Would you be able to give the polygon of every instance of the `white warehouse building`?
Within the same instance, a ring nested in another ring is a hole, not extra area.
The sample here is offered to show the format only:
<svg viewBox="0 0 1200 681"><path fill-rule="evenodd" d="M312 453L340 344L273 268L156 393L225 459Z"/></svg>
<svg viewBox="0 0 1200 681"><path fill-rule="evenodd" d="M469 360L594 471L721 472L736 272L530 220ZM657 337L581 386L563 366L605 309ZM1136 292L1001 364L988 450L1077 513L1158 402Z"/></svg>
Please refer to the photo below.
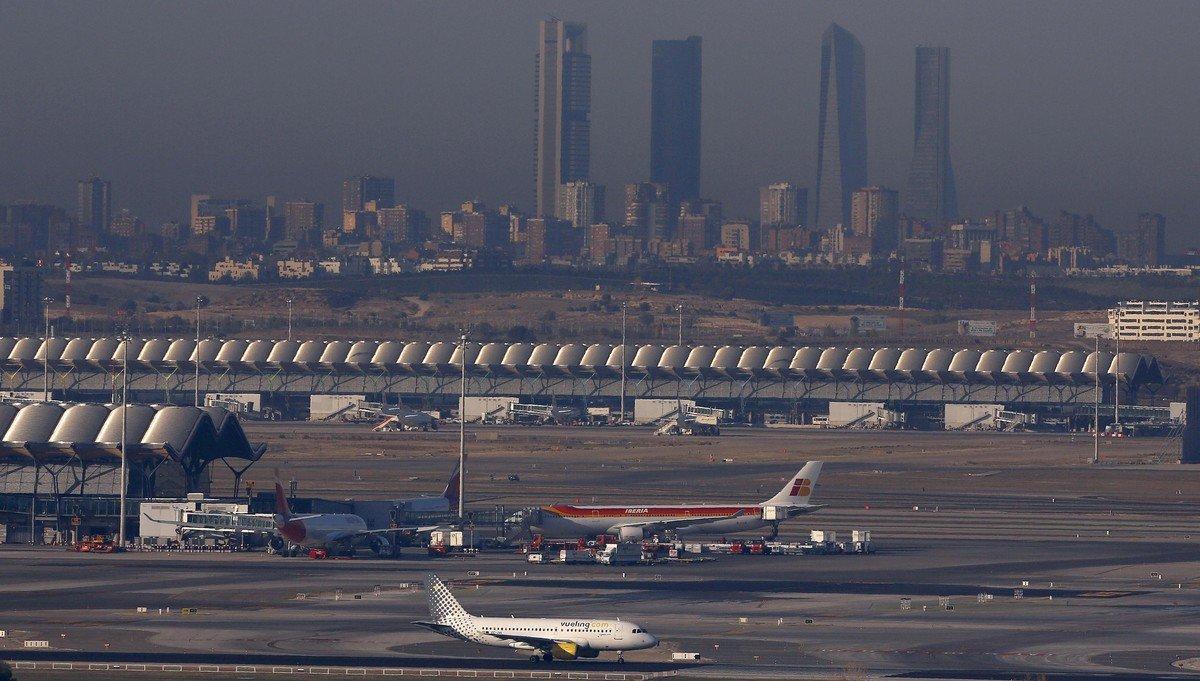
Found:
<svg viewBox="0 0 1200 681"><path fill-rule="evenodd" d="M1110 329L1116 329L1118 340L1185 341L1200 341L1200 302L1140 301L1124 301L1108 312Z"/></svg>

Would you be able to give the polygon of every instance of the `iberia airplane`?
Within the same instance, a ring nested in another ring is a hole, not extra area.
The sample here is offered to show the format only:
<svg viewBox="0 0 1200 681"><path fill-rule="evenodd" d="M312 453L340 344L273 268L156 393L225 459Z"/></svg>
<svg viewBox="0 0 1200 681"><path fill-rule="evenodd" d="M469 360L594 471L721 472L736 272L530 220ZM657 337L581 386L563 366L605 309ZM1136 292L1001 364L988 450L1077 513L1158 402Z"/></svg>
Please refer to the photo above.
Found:
<svg viewBox="0 0 1200 681"><path fill-rule="evenodd" d="M676 535L723 535L769 526L777 533L779 521L818 510L824 506L809 503L822 467L822 461L809 461L773 498L758 504L590 506L558 504L541 507L535 511L530 524L534 530L550 538L570 538L601 534L618 535L622 541L636 541L656 533L672 533Z"/></svg>
<svg viewBox="0 0 1200 681"><path fill-rule="evenodd" d="M435 574L427 574L425 584L431 621L418 621L413 623L445 636L479 644L534 652L530 656L530 662L595 658L603 651L617 651L619 662L623 662L623 651L647 649L657 646L659 641L638 624L620 620L495 617L482 617L469 614L458 602L443 582Z"/></svg>

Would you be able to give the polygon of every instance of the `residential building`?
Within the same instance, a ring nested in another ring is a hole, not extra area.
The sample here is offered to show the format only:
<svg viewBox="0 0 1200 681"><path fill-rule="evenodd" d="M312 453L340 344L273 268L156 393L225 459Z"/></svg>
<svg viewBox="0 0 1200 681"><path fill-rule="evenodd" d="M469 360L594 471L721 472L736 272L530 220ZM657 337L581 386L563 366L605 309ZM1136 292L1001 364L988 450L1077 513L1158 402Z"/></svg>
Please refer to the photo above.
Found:
<svg viewBox="0 0 1200 681"><path fill-rule="evenodd" d="M1140 301L1125 301L1108 311L1110 329L1117 329L1117 340L1162 341L1200 341L1200 302Z"/></svg>
<svg viewBox="0 0 1200 681"><path fill-rule="evenodd" d="M325 226L325 207L323 203L308 201L290 201L285 203L283 207L284 227L285 238L300 243L316 244Z"/></svg>
<svg viewBox="0 0 1200 681"><path fill-rule="evenodd" d="M423 211L411 208L405 204L400 204L395 206L386 208L379 208L376 212L380 239L388 243L415 243L424 239L428 232L428 219Z"/></svg>
<svg viewBox="0 0 1200 681"><path fill-rule="evenodd" d="M208 274L209 281L216 282L227 279L233 281L244 281L257 280L259 276L259 266L253 259L243 260L236 260L228 256L214 263Z"/></svg>
<svg viewBox="0 0 1200 681"><path fill-rule="evenodd" d="M815 226L819 229L829 229L836 225L849 223L851 196L854 190L868 185L865 65L865 51L855 36L834 22L824 33L821 48L817 165L817 178L815 186Z"/></svg>
<svg viewBox="0 0 1200 681"><path fill-rule="evenodd" d="M909 216L940 225L957 218L957 201L954 175L950 157L949 124L950 57L948 48L920 46L916 47L915 81L914 149L904 200L904 212Z"/></svg>
<svg viewBox="0 0 1200 681"><path fill-rule="evenodd" d="M360 176L345 179L342 184L342 213L349 213L365 210L368 202L375 202L378 207L392 207L395 202L395 179L390 177Z"/></svg>
<svg viewBox="0 0 1200 681"><path fill-rule="evenodd" d="M724 222L720 228L720 237L719 242L721 246L743 253L755 251L759 243L758 230L754 224L747 220L730 220Z"/></svg>
<svg viewBox="0 0 1200 681"><path fill-rule="evenodd" d="M652 46L650 157L650 181L670 186L679 199L694 199L700 196L701 117L701 38L696 35L680 40L654 40Z"/></svg>
<svg viewBox="0 0 1200 681"><path fill-rule="evenodd" d="M535 61L535 162L536 166L535 217L558 216L557 203L560 185L589 178L590 156L591 62L587 47L587 30L584 24L564 22L551 18L539 22L539 46Z"/></svg>
<svg viewBox="0 0 1200 681"><path fill-rule="evenodd" d="M854 235L868 239L871 245L870 250L872 254L888 254L896 250L900 242L899 197L897 191L884 187L877 186L858 189L853 193L850 226Z"/></svg>
<svg viewBox="0 0 1200 681"><path fill-rule="evenodd" d="M664 183L632 183L625 186L624 228L631 236L645 240L654 239L668 239L674 231L679 214L679 205L669 186Z"/></svg>
<svg viewBox="0 0 1200 681"><path fill-rule="evenodd" d="M292 259L280 260L275 262L277 276L281 279L297 280L298 279L307 279L312 277L316 270L314 262L310 260Z"/></svg>
<svg viewBox="0 0 1200 681"><path fill-rule="evenodd" d="M559 190L557 218L568 222L577 230L584 230L593 224L604 221L605 207L605 186L585 181L572 181L560 186Z"/></svg>
<svg viewBox="0 0 1200 681"><path fill-rule="evenodd" d="M266 240L268 233L268 213L262 206L233 206L225 210L225 215L228 222L229 235L233 238L255 243L260 243Z"/></svg>
<svg viewBox="0 0 1200 681"><path fill-rule="evenodd" d="M109 233L114 236L127 239L142 236L145 232L145 226L141 219L134 215L127 209L122 209L109 223Z"/></svg>
<svg viewBox="0 0 1200 681"><path fill-rule="evenodd" d="M0 263L0 320L16 333L34 333L35 329L41 328L44 313L42 273L40 268Z"/></svg>
<svg viewBox="0 0 1200 681"><path fill-rule="evenodd" d="M802 226L807 223L807 189L798 187L790 182L776 182L764 187L760 188L760 224L765 227L793 227Z"/></svg>
<svg viewBox="0 0 1200 681"><path fill-rule="evenodd" d="M93 177L86 180L80 180L77 184L77 207L76 218L79 228L94 235L98 235L107 231L109 223L112 218L112 191L111 182L97 177Z"/></svg>
<svg viewBox="0 0 1200 681"><path fill-rule="evenodd" d="M721 227L723 220L722 204L717 201L701 199L681 202L678 235L678 241L685 242L689 245L690 255L696 255L717 245L721 237Z"/></svg>
<svg viewBox="0 0 1200 681"><path fill-rule="evenodd" d="M1166 234L1165 217L1157 213L1141 213L1134 228L1122 234L1118 251L1121 259L1134 266L1153 267L1163 265L1165 258L1165 238Z"/></svg>

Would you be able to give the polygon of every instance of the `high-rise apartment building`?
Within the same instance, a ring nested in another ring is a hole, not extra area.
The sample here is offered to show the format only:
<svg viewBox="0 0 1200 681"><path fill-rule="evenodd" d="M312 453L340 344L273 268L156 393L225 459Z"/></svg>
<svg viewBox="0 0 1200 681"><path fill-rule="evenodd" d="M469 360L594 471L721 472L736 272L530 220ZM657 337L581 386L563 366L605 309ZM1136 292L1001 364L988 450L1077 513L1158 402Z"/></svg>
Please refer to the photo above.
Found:
<svg viewBox="0 0 1200 681"><path fill-rule="evenodd" d="M145 233L145 225L140 219L127 209L122 209L109 223L108 232L114 236L124 238L131 238L141 236Z"/></svg>
<svg viewBox="0 0 1200 681"><path fill-rule="evenodd" d="M395 179L387 177L363 176L344 179L342 185L342 213L351 213L364 210L368 202L374 201L380 207L392 207L395 202Z"/></svg>
<svg viewBox="0 0 1200 681"><path fill-rule="evenodd" d="M948 48L917 46L916 51L915 85L914 148L904 200L904 212L909 216L940 226L957 218L957 203L955 183L949 148L949 113L950 57Z"/></svg>
<svg viewBox="0 0 1200 681"><path fill-rule="evenodd" d="M381 208L376 211L379 231L381 240L391 243L414 243L423 240L428 235L428 227L426 215L423 211L411 208L404 203L390 208Z"/></svg>
<svg viewBox="0 0 1200 681"><path fill-rule="evenodd" d="M855 36L834 22L825 32L822 38L818 134L815 226L821 230L849 222L852 191L868 185L865 68L865 51Z"/></svg>
<svg viewBox="0 0 1200 681"><path fill-rule="evenodd" d="M673 231L679 214L678 200L674 197L670 188L666 184L644 182L625 185L625 211L624 228L633 236L644 239L669 239Z"/></svg>
<svg viewBox="0 0 1200 681"><path fill-rule="evenodd" d="M688 242L693 255L717 245L720 241L723 218L723 208L721 202L703 199L682 202L680 212L678 234L678 240Z"/></svg>
<svg viewBox="0 0 1200 681"><path fill-rule="evenodd" d="M583 181L572 181L560 186L558 201L558 210L556 217L571 224L576 229L585 230L593 224L604 221L605 209L605 186Z"/></svg>
<svg viewBox="0 0 1200 681"><path fill-rule="evenodd" d="M77 209L76 218L81 229L94 235L98 235L106 231L112 218L112 192L111 183L96 176L86 180L82 180L77 183Z"/></svg>
<svg viewBox="0 0 1200 681"><path fill-rule="evenodd" d="M680 40L657 40L652 43L652 77L651 94L650 171L651 181L668 185L679 199L694 199L700 196L701 115L701 38L696 35Z"/></svg>
<svg viewBox="0 0 1200 681"><path fill-rule="evenodd" d="M1135 231L1142 264L1149 266L1158 266L1164 264L1166 253L1166 223L1165 218L1162 214L1154 213L1140 213Z"/></svg>
<svg viewBox="0 0 1200 681"><path fill-rule="evenodd" d="M591 61L587 49L585 24L560 22L557 18L539 21L539 47L535 61L535 215L540 216L556 216L559 186L572 181L588 180L590 161L590 123Z"/></svg>
<svg viewBox="0 0 1200 681"><path fill-rule="evenodd" d="M760 189L760 222L762 226L787 227L793 227L807 224L807 189L797 187L791 182L776 182Z"/></svg>
<svg viewBox="0 0 1200 681"><path fill-rule="evenodd" d="M42 273L40 268L0 264L0 321L9 326L11 333L38 333L34 330L40 329L43 317Z"/></svg>
<svg viewBox="0 0 1200 681"><path fill-rule="evenodd" d="M855 191L852 196L852 202L850 226L854 235L870 239L872 253L885 254L897 249L900 242L899 229L899 196L895 190L877 186L863 188Z"/></svg>
<svg viewBox="0 0 1200 681"><path fill-rule="evenodd" d="M283 208L284 224L284 233L286 238L300 243L319 244L324 227L325 208L323 203L307 201L292 201L284 204Z"/></svg>

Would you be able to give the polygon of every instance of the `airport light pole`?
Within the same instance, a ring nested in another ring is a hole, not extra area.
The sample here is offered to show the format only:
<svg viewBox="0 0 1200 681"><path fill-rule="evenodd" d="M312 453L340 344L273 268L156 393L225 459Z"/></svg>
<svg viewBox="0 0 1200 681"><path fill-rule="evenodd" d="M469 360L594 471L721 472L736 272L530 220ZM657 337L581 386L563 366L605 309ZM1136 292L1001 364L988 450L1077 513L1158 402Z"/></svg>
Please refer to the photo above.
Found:
<svg viewBox="0 0 1200 681"><path fill-rule="evenodd" d="M1115 340L1115 354L1113 363L1116 369L1114 372L1114 425L1116 433L1121 433L1121 428L1119 418L1120 390L1120 348L1119 344L1121 327L1120 320L1121 312L1120 303L1118 303L1117 312L1117 321L1116 328L1112 330L1113 336Z"/></svg>
<svg viewBox="0 0 1200 681"><path fill-rule="evenodd" d="M126 508L126 499L128 483L127 450L127 426L128 394L128 353L131 335L127 332L124 339L122 357L122 389L121 438L120 448L121 454L120 489L118 533L118 546L123 548L125 544Z"/></svg>
<svg viewBox="0 0 1200 681"><path fill-rule="evenodd" d="M286 300L288 315L287 340L292 341L293 313L293 299L289 296Z"/></svg>
<svg viewBox="0 0 1200 681"><path fill-rule="evenodd" d="M1097 464L1099 461L1099 426L1100 401L1101 385L1100 381L1099 368L1100 359L1099 350L1099 336L1097 335L1095 342L1095 389L1094 412L1094 448L1092 460L1092 464Z"/></svg>
<svg viewBox="0 0 1200 681"><path fill-rule="evenodd" d="M683 332L683 303L678 304L678 345L682 348Z"/></svg>
<svg viewBox="0 0 1200 681"><path fill-rule="evenodd" d="M203 297L198 295L195 299L196 306L195 345L196 360L194 364L194 406L199 408L199 370L201 358L200 355L200 336L201 320L200 313Z"/></svg>
<svg viewBox="0 0 1200 681"><path fill-rule="evenodd" d="M49 367L50 359L49 355L50 325L50 303L54 301L49 296L42 299L44 311L44 323L45 327L43 349L43 402L49 402Z"/></svg>
<svg viewBox="0 0 1200 681"><path fill-rule="evenodd" d="M461 348L460 363L461 367L460 380L460 393L459 418L460 422L459 437L458 501L457 513L460 523L464 517L464 499L466 468L465 435L466 411L466 375L467 353L467 334L464 330L461 336Z"/></svg>
<svg viewBox="0 0 1200 681"><path fill-rule="evenodd" d="M621 362L620 404L620 422L624 424L626 415L626 390L627 386L626 377L626 357L627 317L627 302L623 301L621 305L622 311L622 327L620 361Z"/></svg>

